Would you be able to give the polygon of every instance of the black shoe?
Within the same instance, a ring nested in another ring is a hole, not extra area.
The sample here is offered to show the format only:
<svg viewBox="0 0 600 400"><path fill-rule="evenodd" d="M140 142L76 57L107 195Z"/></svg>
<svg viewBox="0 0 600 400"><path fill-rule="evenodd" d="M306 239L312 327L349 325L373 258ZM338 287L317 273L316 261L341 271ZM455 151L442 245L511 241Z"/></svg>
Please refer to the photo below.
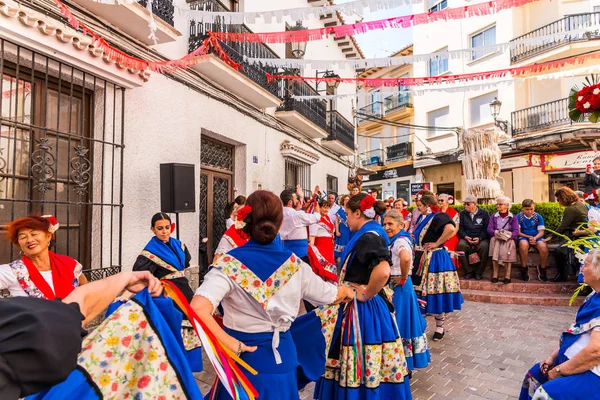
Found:
<svg viewBox="0 0 600 400"><path fill-rule="evenodd" d="M555 277L550 280L553 282L565 282L567 281L567 277L566 274L563 274L559 272Z"/></svg>
<svg viewBox="0 0 600 400"><path fill-rule="evenodd" d="M548 280L546 272L546 268L542 268L539 266L537 266L538 278L538 280L543 282L547 282Z"/></svg>
<svg viewBox="0 0 600 400"><path fill-rule="evenodd" d="M464 279L472 279L476 276L475 275L471 273L467 273L466 275L465 273Z"/></svg>
<svg viewBox="0 0 600 400"><path fill-rule="evenodd" d="M441 341L443 339L445 332L444 330L442 333L440 333L436 331L433 336L432 340L438 342L436 341Z"/></svg>
<svg viewBox="0 0 600 400"><path fill-rule="evenodd" d="M482 280L483 278L483 276L481 275L476 275L475 279L478 280Z"/></svg>
<svg viewBox="0 0 600 400"><path fill-rule="evenodd" d="M498 278L492 278L491 281L491 283L497 283L499 281Z"/></svg>
<svg viewBox="0 0 600 400"><path fill-rule="evenodd" d="M578 296L587 296L592 293L592 288L589 286L587 286L579 292Z"/></svg>
<svg viewBox="0 0 600 400"><path fill-rule="evenodd" d="M407 377L409 380L412 379L413 372L412 371L408 371L408 373Z"/></svg>
<svg viewBox="0 0 600 400"><path fill-rule="evenodd" d="M530 279L528 269L527 267L522 267L524 268L520 268L520 279L526 282L528 282Z"/></svg>
<svg viewBox="0 0 600 400"><path fill-rule="evenodd" d="M511 279L509 278L505 278L503 281L504 284L509 284L511 283Z"/></svg>

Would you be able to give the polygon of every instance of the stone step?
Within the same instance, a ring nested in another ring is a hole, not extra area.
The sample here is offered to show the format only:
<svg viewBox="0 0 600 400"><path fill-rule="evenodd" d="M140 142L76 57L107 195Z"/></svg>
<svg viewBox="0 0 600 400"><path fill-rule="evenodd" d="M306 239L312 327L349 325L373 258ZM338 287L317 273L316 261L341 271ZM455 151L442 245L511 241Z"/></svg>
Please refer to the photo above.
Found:
<svg viewBox="0 0 600 400"><path fill-rule="evenodd" d="M460 282L461 289L483 291L493 292L514 293L541 294L560 294L571 295L577 288L579 284L568 282L562 283L544 282L534 281L526 282L513 280L511 284L505 285L502 283L491 283L489 279L483 280L469 280L461 279Z"/></svg>
<svg viewBox="0 0 600 400"><path fill-rule="evenodd" d="M462 294L465 300L479 302L501 304L541 305L548 306L568 306L572 294L556 294L534 293L524 293L504 292L466 289L462 289ZM575 300L573 306L579 306L585 298L581 296Z"/></svg>

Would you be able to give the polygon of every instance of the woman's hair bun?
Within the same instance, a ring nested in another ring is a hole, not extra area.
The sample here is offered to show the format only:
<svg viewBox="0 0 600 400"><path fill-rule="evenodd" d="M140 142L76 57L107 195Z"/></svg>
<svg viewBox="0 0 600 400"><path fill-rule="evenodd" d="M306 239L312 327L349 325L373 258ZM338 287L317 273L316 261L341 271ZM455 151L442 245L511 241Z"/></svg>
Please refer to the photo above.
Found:
<svg viewBox="0 0 600 400"><path fill-rule="evenodd" d="M278 233L278 228L273 221L267 220L262 220L253 224L252 232L251 233L252 239L256 241L261 244L266 244L270 243L274 240Z"/></svg>

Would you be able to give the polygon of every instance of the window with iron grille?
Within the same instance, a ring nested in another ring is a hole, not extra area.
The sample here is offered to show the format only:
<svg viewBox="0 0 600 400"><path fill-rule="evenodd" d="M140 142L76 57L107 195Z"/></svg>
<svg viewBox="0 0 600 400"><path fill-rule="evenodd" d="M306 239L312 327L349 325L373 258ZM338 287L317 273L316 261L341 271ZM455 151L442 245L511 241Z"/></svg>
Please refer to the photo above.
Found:
<svg viewBox="0 0 600 400"><path fill-rule="evenodd" d="M337 199L338 193L338 178L334 176L329 175L328 174L326 178L327 182L327 194L334 194Z"/></svg>
<svg viewBox="0 0 600 400"><path fill-rule="evenodd" d="M10 221L32 214L51 214L57 217L60 228L55 234L51 250L77 259L83 266L88 279L96 279L118 272L121 266L122 174L124 98L124 88L71 66L27 49L6 40L0 39L0 229L4 230ZM0 241L0 264L16 259L19 249L5 241Z"/></svg>
<svg viewBox="0 0 600 400"><path fill-rule="evenodd" d="M301 186L306 198L310 198L312 192L310 175L311 171L310 165L296 159L285 157L285 189L295 189L297 185Z"/></svg>

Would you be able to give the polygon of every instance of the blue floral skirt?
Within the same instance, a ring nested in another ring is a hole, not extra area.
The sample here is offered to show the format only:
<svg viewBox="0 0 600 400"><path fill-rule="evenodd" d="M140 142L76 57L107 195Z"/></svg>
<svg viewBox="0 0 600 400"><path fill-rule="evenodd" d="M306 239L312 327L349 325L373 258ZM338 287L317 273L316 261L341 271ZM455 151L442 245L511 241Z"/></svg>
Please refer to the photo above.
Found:
<svg viewBox="0 0 600 400"><path fill-rule="evenodd" d="M518 400L588 400L600 398L600 377L589 371L580 374L562 377L549 381L546 376L542 374L539 363L531 368L526 375L520 395Z"/></svg>
<svg viewBox="0 0 600 400"><path fill-rule="evenodd" d="M430 362L431 358L427 340L425 332L427 323L420 310L416 294L413 285L410 275L404 285L394 288L393 302L395 310L395 314L400 336L402 340L408 369L411 371L417 368L426 368Z"/></svg>
<svg viewBox="0 0 600 400"><path fill-rule="evenodd" d="M329 349L325 373L317 382L314 393L314 400L365 400L392 399L399 400L412 399L409 381L407 377L408 371L403 348L394 317L384 300L378 295L369 301L356 303L363 349L359 349L364 356L364 368L359 372L354 346L355 340L354 331L343 323L343 307L337 307L337 318L332 318L333 326L323 325L323 334L331 336L331 345ZM332 307L326 307L316 310L317 314L323 313Z"/></svg>
<svg viewBox="0 0 600 400"><path fill-rule="evenodd" d="M431 252L426 276L422 276L422 282L420 288L417 292L420 299L426 302L426 308L421 311L426 314L437 314L448 313L461 309L464 301L461 293L458 275L456 268L445 248Z"/></svg>

